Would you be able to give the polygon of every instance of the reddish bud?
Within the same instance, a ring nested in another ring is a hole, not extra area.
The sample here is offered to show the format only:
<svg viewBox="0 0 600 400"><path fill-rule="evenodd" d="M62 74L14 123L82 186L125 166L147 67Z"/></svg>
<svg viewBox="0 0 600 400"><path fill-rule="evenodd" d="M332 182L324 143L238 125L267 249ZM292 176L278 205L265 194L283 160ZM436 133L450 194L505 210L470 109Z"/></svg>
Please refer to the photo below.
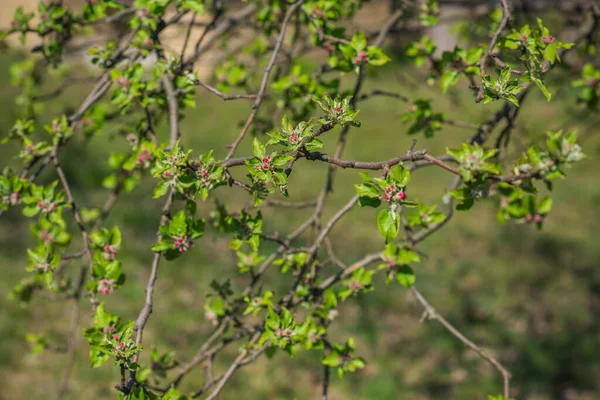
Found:
<svg viewBox="0 0 600 400"><path fill-rule="evenodd" d="M527 214L525 217L525 219L528 223L529 222L532 220L532 216L531 214Z"/></svg>
<svg viewBox="0 0 600 400"><path fill-rule="evenodd" d="M387 194L386 193L383 197L383 198L385 201L389 201L390 200L390 196Z"/></svg>
<svg viewBox="0 0 600 400"><path fill-rule="evenodd" d="M526 35L524 35L520 38L524 41L528 40L528 36Z"/></svg>
<svg viewBox="0 0 600 400"><path fill-rule="evenodd" d="M262 170L267 170L269 169L269 165L267 164L263 164L262 168L264 169Z"/></svg>
<svg viewBox="0 0 600 400"><path fill-rule="evenodd" d="M542 217L539 215L535 215L534 219L535 223L539 224L540 223L542 222Z"/></svg>
<svg viewBox="0 0 600 400"><path fill-rule="evenodd" d="M363 52L362 51L360 56L362 60L366 60L368 57L367 53Z"/></svg>
<svg viewBox="0 0 600 400"><path fill-rule="evenodd" d="M400 200L404 200L406 198L406 194L404 192L400 192L396 195Z"/></svg>
<svg viewBox="0 0 600 400"><path fill-rule="evenodd" d="M342 108L341 107L337 107L336 111L339 113L340 112L342 112Z"/></svg>
<svg viewBox="0 0 600 400"><path fill-rule="evenodd" d="M269 158L266 157L262 159L263 164L264 163L268 163L269 162Z"/></svg>
<svg viewBox="0 0 600 400"><path fill-rule="evenodd" d="M113 335L113 339L116 341L119 341L119 339L118 335Z"/></svg>
<svg viewBox="0 0 600 400"><path fill-rule="evenodd" d="M43 202L39 202L38 204L38 208L40 208L40 209L44 208L44 204Z"/></svg>

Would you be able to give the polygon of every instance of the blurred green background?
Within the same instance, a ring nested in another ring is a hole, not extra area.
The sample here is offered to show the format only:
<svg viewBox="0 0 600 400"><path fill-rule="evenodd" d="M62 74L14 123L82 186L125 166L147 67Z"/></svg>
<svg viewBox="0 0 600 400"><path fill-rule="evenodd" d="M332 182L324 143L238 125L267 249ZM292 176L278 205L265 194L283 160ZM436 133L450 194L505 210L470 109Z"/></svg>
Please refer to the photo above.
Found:
<svg viewBox="0 0 600 400"><path fill-rule="evenodd" d="M556 99L548 104L536 90L524 104L513 134L513 157L530 144L542 141L545 129L578 129L587 159L568 172L568 179L555 183L553 210L540 233L532 226L497 223L492 202L479 203L467 214L457 213L450 224L419 246L428 257L416 267L417 285L433 306L463 333L498 358L513 373L513 395L519 399L600 400L600 236L599 217L600 195L599 128L597 116L580 112L566 76L550 85ZM330 399L481 399L502 392L502 379L498 373L433 320L419 324L422 309L407 290L396 284L386 286L381 276L374 282L377 290L344 303L330 337L340 343L354 335L358 351L368 362L366 369L342 379L333 376ZM0 399L16 400L53 398L64 369L65 355L48 352L32 355L24 338L27 333L45 333L51 343L65 344L71 302L40 292L26 309L7 299L11 288L26 276L26 248L34 243L19 209L2 216L0 227L0 367ZM182 363L192 358L212 329L204 319L203 304L211 279L231 277L235 288L243 287L246 278L237 273L235 253L229 249L228 239L210 231L190 253L174 262L161 262L153 312L143 342L156 344L159 352L174 350ZM105 300L107 309L127 319L134 319L142 306L161 201L151 199L152 181L148 179L132 193L123 197L110 216L106 226L119 225L125 238L120 255L129 283ZM264 359L239 371L221 395L221 399L312 399L318 396L323 371L317 355L300 352L294 360L280 353L271 361ZM407 105L388 98L374 98L359 104L361 128L352 130L344 159L384 160L404 152L412 142L401 119ZM77 202L85 207L100 206L109 193L100 184L109 171L106 161L109 150L126 148L123 139L115 137L117 126L109 126L89 143L76 136L63 152L64 166ZM376 89L396 91L412 98L432 98L434 110L446 113L447 117L477 124L487 119L502 104L474 105L471 94L459 89L446 96L419 83L425 74L398 60L369 78L363 93ZM219 158L226 153L224 146L235 138L251 107L246 101L224 102L199 88L197 109L189 111L182 123L183 142L198 154L213 148ZM331 235L339 256L348 263L382 247L374 209L355 209L336 226ZM85 340L78 335L77 362L68 399L103 399L117 396L113 387L119 380L118 370L108 363L99 369L90 369ZM408 196L442 207L441 197L452 178L442 170L431 168L415 171ZM321 188L327 171L325 164L299 161L289 187L291 200L311 200ZM9 84L9 65L23 56L6 51L0 55L0 132L6 133L20 114L13 100L18 91ZM471 137L474 131L445 126L432 140L419 137L417 146L437 155ZM284 234L294 229L311 210L265 210L264 231ZM359 181L357 171L338 170L335 189L325 213L326 220L353 195L353 184ZM43 122L75 106L89 88L82 84L67 90L60 100L44 105ZM233 189L217 191L214 197L236 210L252 201L245 193ZM183 392L198 390L204 384L200 367L183 381ZM1 165L14 165L15 148L8 144L0 148ZM273 267L266 280L281 288L292 278L280 275ZM236 354L235 344L215 366L218 374ZM332 152L338 129L325 136L325 152ZM215 206L209 201L199 209L206 216ZM237 152L248 155L250 139ZM51 173L41 176L41 183L55 179ZM89 323L87 303L81 325ZM78 270L78 261L68 267L73 274ZM143 352L142 361L148 363L149 351ZM158 129L166 137L164 122ZM311 240L310 231L300 241Z"/></svg>

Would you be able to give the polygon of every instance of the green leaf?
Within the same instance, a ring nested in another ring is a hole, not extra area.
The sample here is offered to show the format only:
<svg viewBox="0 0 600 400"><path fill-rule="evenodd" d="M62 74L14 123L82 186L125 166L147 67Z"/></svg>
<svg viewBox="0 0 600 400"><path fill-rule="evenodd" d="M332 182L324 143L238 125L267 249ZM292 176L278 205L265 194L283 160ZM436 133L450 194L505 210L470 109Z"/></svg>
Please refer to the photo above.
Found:
<svg viewBox="0 0 600 400"><path fill-rule="evenodd" d="M111 228L111 245L118 246L122 245L121 244L121 233L118 227L116 226L115 226Z"/></svg>
<svg viewBox="0 0 600 400"><path fill-rule="evenodd" d="M409 183L411 176L410 172L404 165L400 164L395 166L391 169L390 176L396 181L398 185L402 187L406 186Z"/></svg>
<svg viewBox="0 0 600 400"><path fill-rule="evenodd" d="M444 72L444 73L440 79L440 88L443 93L446 93L450 87L454 85L458 82L459 76L459 75L458 71L452 69Z"/></svg>
<svg viewBox="0 0 600 400"><path fill-rule="evenodd" d="M166 182L159 182L154 189L153 194L153 198L158 198L164 195L168 192L169 188L169 184Z"/></svg>
<svg viewBox="0 0 600 400"><path fill-rule="evenodd" d="M354 35L351 42L353 48L358 51L363 50L366 46L367 43L366 38L362 33L358 32L354 34Z"/></svg>
<svg viewBox="0 0 600 400"><path fill-rule="evenodd" d="M377 221L379 229L381 233L385 240L386 244L390 242L398 235L400 227L400 219L395 211L388 209L384 209L379 213Z"/></svg>
<svg viewBox="0 0 600 400"><path fill-rule="evenodd" d="M170 241L166 240L163 240L159 242L152 246L152 250L155 252L159 252L167 250L171 248L172 247L172 243Z"/></svg>
<svg viewBox="0 0 600 400"><path fill-rule="evenodd" d="M555 43L551 43L543 50L542 50L544 57L544 59L548 60L551 64L555 63L557 51L557 47Z"/></svg>
<svg viewBox="0 0 600 400"><path fill-rule="evenodd" d="M293 159L293 156L278 154L272 158L271 162L273 166L278 167L282 167L284 166Z"/></svg>
<svg viewBox="0 0 600 400"><path fill-rule="evenodd" d="M265 146L257 139L259 138L254 138L252 147L254 155L259 158L263 158L265 155Z"/></svg>
<svg viewBox="0 0 600 400"><path fill-rule="evenodd" d="M184 0L180 3L182 7L187 8L199 14L203 14L204 12L204 7L203 3L198 0Z"/></svg>
<svg viewBox="0 0 600 400"><path fill-rule="evenodd" d="M361 197L379 198L380 197L380 193L379 191L374 185L370 184L355 184L355 188L358 195Z"/></svg>
<svg viewBox="0 0 600 400"><path fill-rule="evenodd" d="M24 216L28 217L32 217L38 214L40 210L37 206L38 205L32 205L25 207L22 212Z"/></svg>
<svg viewBox="0 0 600 400"><path fill-rule="evenodd" d="M96 308L96 309L94 313L94 323L97 328L102 328L110 325L110 324L115 318L109 313L105 311L104 307L104 303L100 303Z"/></svg>
<svg viewBox="0 0 600 400"><path fill-rule="evenodd" d="M537 212L540 214L546 214L550 212L552 207L552 198L549 197L545 197L539 204L537 208Z"/></svg>
<svg viewBox="0 0 600 400"><path fill-rule="evenodd" d="M539 88L540 88L548 101L550 101L552 97L551 93L548 90L541 80L537 78L532 78L532 79L538 87Z"/></svg>
<svg viewBox="0 0 600 400"><path fill-rule="evenodd" d="M109 355L94 347L90 349L90 355L91 367L93 368L97 368L101 366L109 359Z"/></svg>
<svg viewBox="0 0 600 400"><path fill-rule="evenodd" d="M382 201L378 198L368 197L360 197L358 202L361 207L367 206L371 207L376 208L380 206Z"/></svg>
<svg viewBox="0 0 600 400"><path fill-rule="evenodd" d="M340 363L340 357L337 353L333 352L324 357L322 361L323 364L332 367L336 367L341 364Z"/></svg>
<svg viewBox="0 0 600 400"><path fill-rule="evenodd" d="M399 283L405 287L409 287L413 285L415 281L415 276L413 271L411 267L404 265L399 268L397 272L396 277Z"/></svg>
<svg viewBox="0 0 600 400"><path fill-rule="evenodd" d="M169 225L169 229L172 235L173 234L183 235L186 231L186 218L185 214L183 210L181 210L173 217L170 224Z"/></svg>

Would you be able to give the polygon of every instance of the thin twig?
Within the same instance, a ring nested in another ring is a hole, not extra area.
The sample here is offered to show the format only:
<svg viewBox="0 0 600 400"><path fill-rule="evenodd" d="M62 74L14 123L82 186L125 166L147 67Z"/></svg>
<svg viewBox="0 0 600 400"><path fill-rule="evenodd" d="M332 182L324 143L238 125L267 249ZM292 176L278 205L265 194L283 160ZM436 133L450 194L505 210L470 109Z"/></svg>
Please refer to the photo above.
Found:
<svg viewBox="0 0 600 400"><path fill-rule="evenodd" d="M252 110L242 130L239 135L231 145L231 147L225 159L226 160L232 158L238 146L245 136L257 113L262 102L267 85L270 73L276 60L285 36L287 26L292 16L295 12L302 4L304 0L299 0L290 7L287 11L281 26L279 35L270 59L265 69L260 87L256 97L256 99L252 106Z"/></svg>
<svg viewBox="0 0 600 400"><path fill-rule="evenodd" d="M225 101L241 99L255 99L257 96L253 94L245 94L227 95L221 92L217 89L199 80L196 80L196 84L201 86L203 87L212 93L220 97Z"/></svg>
<svg viewBox="0 0 600 400"><path fill-rule="evenodd" d="M506 27L511 17L511 12L507 0L500 0L502 7L502 11L503 15L499 25L493 36L487 49L482 56L479 62L480 71L480 75L482 80L486 73L485 71L487 59L491 54L498 40L500 35ZM483 100L484 96L483 83L479 88L476 101L479 102Z"/></svg>
<svg viewBox="0 0 600 400"><path fill-rule="evenodd" d="M437 319L442 325L465 345L473 350L483 359L491 364L496 369L500 372L503 377L504 383L504 398L509 400L510 392L510 381L511 375L505 367L493 357L467 338L434 309L426 299L422 295L414 285L410 289L411 291L424 308L430 319Z"/></svg>
<svg viewBox="0 0 600 400"><path fill-rule="evenodd" d="M169 112L170 136L168 145L165 149L165 151L170 151L173 147L177 141L179 137L179 116L178 101L171 81L169 77L165 74L161 80L163 84L164 89L167 95L167 100Z"/></svg>

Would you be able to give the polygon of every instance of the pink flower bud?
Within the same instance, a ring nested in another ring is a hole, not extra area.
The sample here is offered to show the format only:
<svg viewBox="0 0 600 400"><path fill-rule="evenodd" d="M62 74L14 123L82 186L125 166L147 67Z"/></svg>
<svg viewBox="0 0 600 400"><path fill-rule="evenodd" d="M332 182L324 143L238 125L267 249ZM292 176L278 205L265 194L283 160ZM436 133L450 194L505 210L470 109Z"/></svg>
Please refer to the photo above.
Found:
<svg viewBox="0 0 600 400"><path fill-rule="evenodd" d="M386 193L383 197L384 201L388 201L390 200L390 196L387 194Z"/></svg>
<svg viewBox="0 0 600 400"><path fill-rule="evenodd" d="M339 113L342 112L342 108L341 107L337 107L336 111Z"/></svg>
<svg viewBox="0 0 600 400"><path fill-rule="evenodd" d="M113 339L116 341L119 341L119 339L118 335L113 335Z"/></svg>
<svg viewBox="0 0 600 400"><path fill-rule="evenodd" d="M535 215L534 219L535 223L539 224L540 223L542 222L542 217L539 215Z"/></svg>
<svg viewBox="0 0 600 400"><path fill-rule="evenodd" d="M397 198L401 200L405 200L406 196L407 195L403 192L399 192L396 196L397 196Z"/></svg>
<svg viewBox="0 0 600 400"><path fill-rule="evenodd" d="M524 41L527 41L528 40L528 36L526 35L524 35L520 38Z"/></svg>
<svg viewBox="0 0 600 400"><path fill-rule="evenodd" d="M262 168L264 169L262 170L266 170L265 171L269 169L269 165L267 164L263 164Z"/></svg>
<svg viewBox="0 0 600 400"><path fill-rule="evenodd" d="M532 216L531 214L527 214L525 217L525 219L528 223L529 222L532 220Z"/></svg>
<svg viewBox="0 0 600 400"><path fill-rule="evenodd" d="M265 157L263 159L262 157L262 161L263 163L267 163L269 162L269 158Z"/></svg>

